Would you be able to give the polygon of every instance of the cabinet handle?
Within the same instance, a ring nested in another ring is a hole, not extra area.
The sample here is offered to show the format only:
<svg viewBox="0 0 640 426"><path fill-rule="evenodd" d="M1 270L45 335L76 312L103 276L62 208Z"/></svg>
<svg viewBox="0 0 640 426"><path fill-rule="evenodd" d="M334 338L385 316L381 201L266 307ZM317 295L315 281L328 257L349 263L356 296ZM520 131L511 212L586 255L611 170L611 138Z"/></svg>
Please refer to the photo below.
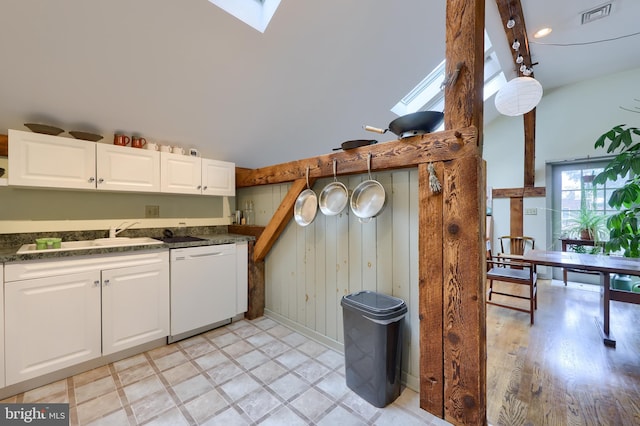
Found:
<svg viewBox="0 0 640 426"><path fill-rule="evenodd" d="M110 284L110 280L109 279L105 279L104 282L104 286L108 286Z"/></svg>
<svg viewBox="0 0 640 426"><path fill-rule="evenodd" d="M100 286L100 282L99 280L95 280L94 282L94 286L98 287Z"/></svg>
<svg viewBox="0 0 640 426"><path fill-rule="evenodd" d="M203 190L207 190L207 186L205 186L204 185Z"/></svg>
<svg viewBox="0 0 640 426"><path fill-rule="evenodd" d="M103 178L99 178L98 181L98 183L103 183L104 181L104 179Z"/></svg>
<svg viewBox="0 0 640 426"><path fill-rule="evenodd" d="M91 183L95 181L95 178L94 177L90 177L88 180L89 183Z"/></svg>
<svg viewBox="0 0 640 426"><path fill-rule="evenodd" d="M201 189L201 185L198 185L197 188L199 191Z"/></svg>

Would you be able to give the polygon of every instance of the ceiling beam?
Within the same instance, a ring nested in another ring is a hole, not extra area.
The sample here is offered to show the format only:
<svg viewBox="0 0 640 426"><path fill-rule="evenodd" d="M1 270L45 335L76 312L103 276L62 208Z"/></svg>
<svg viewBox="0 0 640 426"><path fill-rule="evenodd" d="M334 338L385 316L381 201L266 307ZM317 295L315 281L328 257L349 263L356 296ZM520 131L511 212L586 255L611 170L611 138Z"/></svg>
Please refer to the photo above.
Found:
<svg viewBox="0 0 640 426"><path fill-rule="evenodd" d="M522 55L524 65L533 70L533 64L529 47L526 25L520 0L496 0L497 5L509 47L516 39L520 42L520 46L519 50L510 49L516 74L520 76L519 65L515 62L518 54ZM535 181L535 137L536 109L534 109L524 115L524 187L534 187ZM507 21L512 18L515 22L513 28L507 28ZM531 77L535 77L532 71Z"/></svg>
<svg viewBox="0 0 640 426"><path fill-rule="evenodd" d="M453 158L477 153L478 137L478 130L474 127L468 127L457 130L446 131L416 136L400 140L362 147L346 151L329 154L256 169L236 168L236 188L241 188L262 185L292 182L305 176L308 166L310 178L320 178L333 176L333 159L337 160L338 175L362 174L367 172L367 154L372 153L371 171L379 171L415 167L423 163L449 160Z"/></svg>

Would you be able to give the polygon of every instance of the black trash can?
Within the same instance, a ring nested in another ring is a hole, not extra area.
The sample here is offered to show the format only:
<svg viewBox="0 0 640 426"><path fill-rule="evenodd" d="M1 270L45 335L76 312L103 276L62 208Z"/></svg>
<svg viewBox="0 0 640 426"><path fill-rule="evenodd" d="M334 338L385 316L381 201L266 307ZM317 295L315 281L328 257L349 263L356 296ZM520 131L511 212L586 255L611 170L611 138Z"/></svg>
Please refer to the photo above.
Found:
<svg viewBox="0 0 640 426"><path fill-rule="evenodd" d="M407 311L406 303L401 299L370 291L361 291L343 297L341 301L343 313L346 383L348 387L372 405L381 408L394 401L400 394L403 319Z"/></svg>

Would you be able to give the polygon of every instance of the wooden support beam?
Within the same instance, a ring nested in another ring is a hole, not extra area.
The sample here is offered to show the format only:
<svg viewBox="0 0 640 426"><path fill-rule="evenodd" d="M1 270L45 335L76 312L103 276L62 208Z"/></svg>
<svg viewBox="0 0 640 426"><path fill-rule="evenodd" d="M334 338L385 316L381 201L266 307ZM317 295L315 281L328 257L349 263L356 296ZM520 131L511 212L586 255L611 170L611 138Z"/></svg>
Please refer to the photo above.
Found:
<svg viewBox="0 0 640 426"><path fill-rule="evenodd" d="M524 235L523 224L523 197L510 197L510 235L519 236Z"/></svg>
<svg viewBox="0 0 640 426"><path fill-rule="evenodd" d="M419 335L425 337L420 343L420 407L444 419L443 327L443 256L442 251L443 243L442 208L443 202L441 194L433 194L429 188L429 175L426 163L419 166L419 218L418 235L420 251L419 262L419 309L420 331ZM444 167L443 162L433 163L436 176L442 179L444 175Z"/></svg>
<svg viewBox="0 0 640 426"><path fill-rule="evenodd" d="M294 205L299 194L305 189L307 184L306 179L299 179L294 181L291 187L263 232L256 242L255 250L253 258L255 262L263 261L271 248L286 226L293 215ZM312 186L316 179L311 177L308 184Z"/></svg>
<svg viewBox="0 0 640 426"><path fill-rule="evenodd" d="M518 51L511 49L514 67L516 67L516 59L519 53L523 58L523 64L533 70L533 65L531 57L524 17L520 0L496 0L497 5L503 25L508 44L511 45L516 38L520 43L520 47ZM524 187L533 187L535 184L535 140L536 108L523 115L524 133ZM506 23L511 17L515 22L514 28L506 28ZM516 69L516 75L520 75L519 69ZM531 77L535 77L532 71Z"/></svg>
<svg viewBox="0 0 640 426"><path fill-rule="evenodd" d="M8 136L6 135L0 135L0 156L8 157Z"/></svg>
<svg viewBox="0 0 640 426"><path fill-rule="evenodd" d="M443 285L444 299L443 314L444 394L445 419L453 424L480 425L486 424L486 335L485 322L486 312L484 286L485 252L485 216L477 213L485 211L485 196L481 157L464 157L445 163L443 190Z"/></svg>
<svg viewBox="0 0 640 426"><path fill-rule="evenodd" d="M446 58L447 76L452 75L458 63L463 65L457 79L445 87L445 129L453 129L472 126L478 129L479 155L464 157L460 156L444 163L444 176L442 200L443 266L443 296L440 304L443 317L443 337L444 419L454 424L486 425L486 345L484 287L485 251L485 204L486 194L482 171L482 145L484 61L484 30L485 0L447 0L446 5ZM427 245L419 245L419 257L430 256ZM427 334L421 341L421 353L427 350L424 340L434 337ZM435 305L424 308L433 312ZM421 393L429 390L421 387Z"/></svg>
<svg viewBox="0 0 640 426"><path fill-rule="evenodd" d="M546 187L525 187L523 188L496 188L492 189L492 198L501 198L524 197L546 197Z"/></svg>
<svg viewBox="0 0 640 426"><path fill-rule="evenodd" d="M524 122L524 188L533 188L535 184L535 136L536 114L536 108L525 114L523 118Z"/></svg>
<svg viewBox="0 0 640 426"><path fill-rule="evenodd" d="M260 317L264 315L265 303L265 261L253 261L255 246L255 242L250 240L248 248L249 265L248 276L248 309L245 314L245 318L252 320Z"/></svg>
<svg viewBox="0 0 640 426"><path fill-rule="evenodd" d="M324 155L256 169L236 168L236 188L290 182L304 177L306 173L306 168L310 167L310 176L314 178L328 177L333 176L333 159L338 160L338 175L345 175L365 173L367 169L367 154L372 153L371 168L375 171L379 171L415 167L419 164L447 160L460 156L471 155L476 152L479 134L476 127L467 127L462 129L416 136L400 140L362 147L351 150Z"/></svg>
<svg viewBox="0 0 640 426"><path fill-rule="evenodd" d="M496 2L507 40L509 46L511 46L516 38L520 43L520 47L518 51L511 49L514 67L516 66L516 59L519 52L523 57L523 64L532 69L532 63L525 22L520 0L496 0ZM515 24L513 28L507 28L506 23L510 18L514 18ZM516 70L518 74L520 72Z"/></svg>

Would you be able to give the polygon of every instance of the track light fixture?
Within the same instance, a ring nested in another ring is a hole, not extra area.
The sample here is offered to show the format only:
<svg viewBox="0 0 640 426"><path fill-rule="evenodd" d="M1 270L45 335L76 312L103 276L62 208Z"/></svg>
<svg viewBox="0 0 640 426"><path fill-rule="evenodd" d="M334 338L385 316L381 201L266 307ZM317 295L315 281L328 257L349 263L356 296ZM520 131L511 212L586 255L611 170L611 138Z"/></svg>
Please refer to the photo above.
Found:
<svg viewBox="0 0 640 426"><path fill-rule="evenodd" d="M510 17L508 21L506 22L506 26L509 30L510 29L514 28L515 24L515 21L513 17Z"/></svg>
<svg viewBox="0 0 640 426"><path fill-rule="evenodd" d="M522 64L524 60L523 56L519 53L518 54L516 59L516 63L518 64Z"/></svg>
<svg viewBox="0 0 640 426"><path fill-rule="evenodd" d="M518 39L515 39L512 45L513 50L517 51L520 47L520 41L519 43Z"/></svg>

